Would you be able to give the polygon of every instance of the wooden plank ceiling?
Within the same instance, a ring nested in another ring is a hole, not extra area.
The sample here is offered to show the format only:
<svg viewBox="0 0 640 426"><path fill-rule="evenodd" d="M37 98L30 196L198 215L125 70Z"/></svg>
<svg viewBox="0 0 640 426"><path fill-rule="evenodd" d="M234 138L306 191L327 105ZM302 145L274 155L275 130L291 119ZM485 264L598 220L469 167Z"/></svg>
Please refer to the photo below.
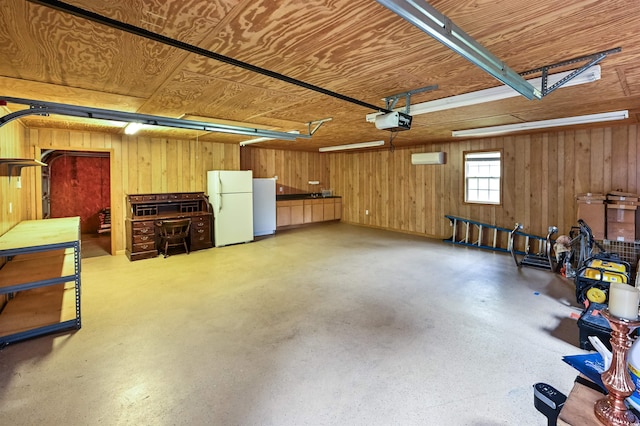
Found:
<svg viewBox="0 0 640 426"><path fill-rule="evenodd" d="M0 96L14 97L205 121L236 122L252 127L307 133L306 122L331 117L311 139L263 142L256 147L316 151L318 147L384 139L388 147L390 135L364 120L373 110L210 59L23 0L0 0ZM373 0L100 0L69 0L69 4L384 108L384 97L437 83L437 90L412 96L413 104L501 85L496 80ZM450 140L453 130L629 109L630 117L625 123L637 123L640 105L640 3L636 0L537 0L488 1L432 0L431 4L508 65L518 72L618 47L623 50L601 61L602 77L598 82L560 89L541 100L528 101L523 97L414 116L412 130L397 133L394 146L406 146ZM121 125L93 120L54 116L22 118L27 126L95 130L122 133ZM157 128L139 133L154 137L198 138L236 144L249 137ZM12 111L25 107L9 104L6 109Z"/></svg>

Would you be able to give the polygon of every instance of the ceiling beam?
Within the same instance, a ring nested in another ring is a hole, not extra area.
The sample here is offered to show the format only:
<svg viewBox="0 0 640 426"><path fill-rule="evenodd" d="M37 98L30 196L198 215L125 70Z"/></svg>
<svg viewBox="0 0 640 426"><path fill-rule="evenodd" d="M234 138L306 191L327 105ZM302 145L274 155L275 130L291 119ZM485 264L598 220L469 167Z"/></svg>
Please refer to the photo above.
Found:
<svg viewBox="0 0 640 426"><path fill-rule="evenodd" d="M425 1L419 0L376 0L382 5L457 53L528 99L542 99L542 92L530 84L516 72L454 24L451 20Z"/></svg>

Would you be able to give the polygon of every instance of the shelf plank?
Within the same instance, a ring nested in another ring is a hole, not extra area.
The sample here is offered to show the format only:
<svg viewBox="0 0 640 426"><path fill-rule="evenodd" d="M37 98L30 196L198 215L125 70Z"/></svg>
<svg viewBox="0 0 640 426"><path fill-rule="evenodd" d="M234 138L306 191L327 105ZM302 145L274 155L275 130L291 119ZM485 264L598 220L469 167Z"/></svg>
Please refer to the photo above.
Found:
<svg viewBox="0 0 640 426"><path fill-rule="evenodd" d="M60 249L52 250L42 252L30 253L16 255L12 257L11 261L17 262L18 261L24 261L37 259L41 259L45 257L57 257L67 255L73 255L75 249L71 248L64 248Z"/></svg>
<svg viewBox="0 0 640 426"><path fill-rule="evenodd" d="M9 300L0 317L0 342L4 337L19 333L23 333L38 328L57 324L76 319L76 304L75 289L73 285L65 284L60 284L53 286L43 287L17 293L13 299Z"/></svg>
<svg viewBox="0 0 640 426"><path fill-rule="evenodd" d="M0 275L0 293L13 292L41 286L74 281L76 272L75 265L75 258L73 252L65 254L65 249L54 251L58 253L54 256L52 252L43 252L48 255L40 256L36 256L40 253L34 254L27 254L18 256L5 264Z"/></svg>
<svg viewBox="0 0 640 426"><path fill-rule="evenodd" d="M28 166L47 166L47 164L43 162L34 159L14 158L0 158L0 164L6 164L25 167Z"/></svg>
<svg viewBox="0 0 640 426"><path fill-rule="evenodd" d="M80 236L80 217L69 217L67 218L61 218L41 220L29 220L20 222L16 226L0 237L0 256L8 256L25 252L32 252L40 250L49 250L57 248L72 247L79 242Z"/></svg>

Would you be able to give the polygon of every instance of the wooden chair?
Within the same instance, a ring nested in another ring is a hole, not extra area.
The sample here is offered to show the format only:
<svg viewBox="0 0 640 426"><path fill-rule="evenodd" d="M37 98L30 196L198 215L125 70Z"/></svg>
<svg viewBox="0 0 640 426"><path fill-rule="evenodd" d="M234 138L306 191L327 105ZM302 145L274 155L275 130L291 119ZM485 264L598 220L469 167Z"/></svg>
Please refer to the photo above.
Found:
<svg viewBox="0 0 640 426"><path fill-rule="evenodd" d="M169 247L183 246L187 255L189 251L187 240L189 237L189 233L191 222L190 217L185 219L180 219L160 220L155 223L159 230L159 245L161 250L164 254L165 259L168 255Z"/></svg>

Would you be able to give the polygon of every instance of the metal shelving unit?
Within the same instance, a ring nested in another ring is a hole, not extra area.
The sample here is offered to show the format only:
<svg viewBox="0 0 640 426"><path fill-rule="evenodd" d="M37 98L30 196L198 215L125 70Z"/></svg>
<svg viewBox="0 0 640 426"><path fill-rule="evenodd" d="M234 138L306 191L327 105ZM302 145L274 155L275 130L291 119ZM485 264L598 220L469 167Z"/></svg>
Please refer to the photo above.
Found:
<svg viewBox="0 0 640 426"><path fill-rule="evenodd" d="M50 333L81 328L80 294L81 290L80 217L23 221L0 237L0 255L9 259L0 270L0 295L4 295L5 302L0 313L0 346Z"/></svg>

